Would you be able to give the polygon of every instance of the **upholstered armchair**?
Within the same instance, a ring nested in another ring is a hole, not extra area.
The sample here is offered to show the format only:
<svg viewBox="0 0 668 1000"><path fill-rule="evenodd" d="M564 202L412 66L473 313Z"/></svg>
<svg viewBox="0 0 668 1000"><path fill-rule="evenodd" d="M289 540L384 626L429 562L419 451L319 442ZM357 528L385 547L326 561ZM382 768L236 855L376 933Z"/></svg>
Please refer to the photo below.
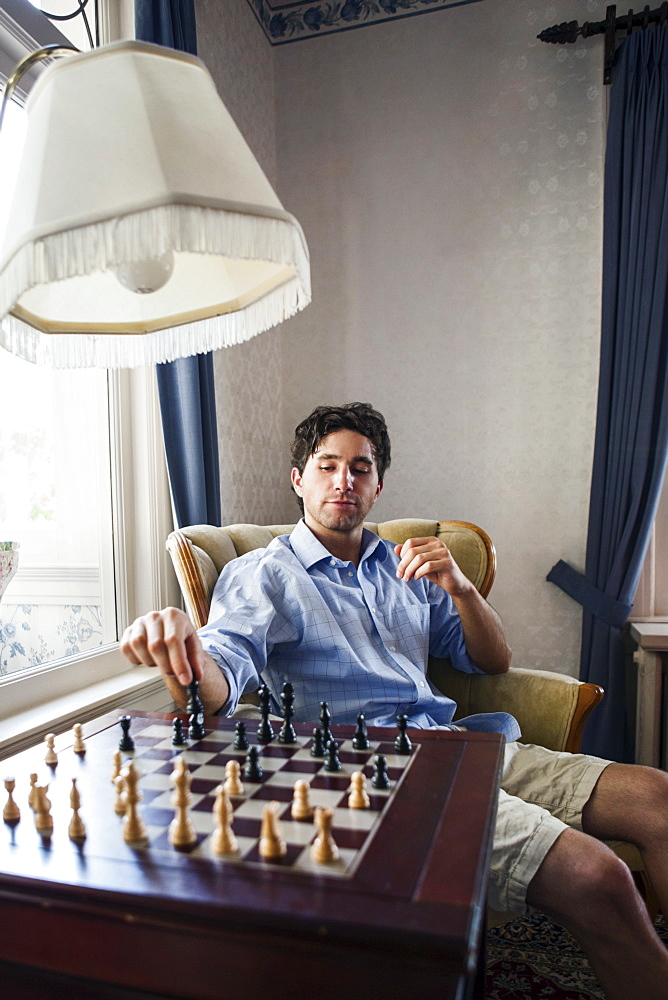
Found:
<svg viewBox="0 0 668 1000"><path fill-rule="evenodd" d="M430 657L428 675L439 690L457 702L456 718L491 711L506 711L518 720L524 742L539 744L550 749L578 752L585 723L592 710L603 699L604 691L597 685L583 682L559 673L515 667L503 675L469 675L453 669L447 661ZM207 622L212 592L221 570L230 560L256 548L266 546L275 536L292 532L293 524L262 526L251 524L236 524L220 528L207 525L189 526L171 533L166 542L184 598L186 611L197 628ZM366 523L367 527L391 542L401 543L412 537L438 536L447 544L459 566L484 597L488 595L496 575L496 553L491 539L483 529L469 522L420 519L398 519L380 523ZM634 872L652 913L656 913L656 899L644 876L642 860L636 848L631 844L615 843L613 848ZM237 712L244 714L255 711L251 694ZM490 924L508 919L510 915L488 912Z"/></svg>
<svg viewBox="0 0 668 1000"><path fill-rule="evenodd" d="M455 670L445 661L432 658L429 665L429 677L439 689L458 703L458 718L485 711L507 711L518 719L524 740L558 750L578 751L586 718L603 696L602 688L557 673L516 668L503 675L467 675ZM198 628L206 623L213 589L220 572L227 562L253 549L265 546L276 536L290 532L295 525L270 525L237 524L220 528L204 525L191 526L172 532L167 543L189 616ZM391 542L401 543L411 537L438 536L447 544L459 566L484 597L488 595L496 574L496 553L491 540L484 530L473 524L461 521L435 521L424 519L399 519L366 526Z"/></svg>

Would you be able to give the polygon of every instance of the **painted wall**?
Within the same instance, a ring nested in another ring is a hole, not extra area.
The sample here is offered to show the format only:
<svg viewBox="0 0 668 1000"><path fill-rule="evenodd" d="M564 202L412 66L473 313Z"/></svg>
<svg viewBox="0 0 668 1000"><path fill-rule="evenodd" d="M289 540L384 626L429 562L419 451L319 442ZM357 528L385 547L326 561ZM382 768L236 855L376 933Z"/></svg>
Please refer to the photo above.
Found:
<svg viewBox="0 0 668 1000"><path fill-rule="evenodd" d="M222 495L232 518L253 520L265 508L267 520L291 519L295 513L277 456L285 453L295 424L314 404L366 398L386 413L395 455L376 514L379 519L405 515L473 520L486 527L498 547L499 571L491 598L506 623L516 664L577 673L580 615L574 603L544 579L558 557L583 566L596 396L599 326L603 127L602 44L600 39L565 47L545 46L534 37L542 28L563 20L605 17L605 2L487 0L477 3L283 46L268 53L258 29L237 4L198 3L198 16L211 32L205 46L254 69L277 99L273 110L259 93L236 95L249 141L260 157L274 110L276 180L283 203L302 222L312 254L314 301L305 312L275 332L216 361L223 450L242 462L230 470ZM234 20L220 8L236 10L236 44L216 34L214 21Z"/></svg>
<svg viewBox="0 0 668 1000"><path fill-rule="evenodd" d="M281 332L276 328L247 343L230 350L216 352L214 360L216 387L223 523L245 522L278 523L276 497L284 494L288 459L282 467L276 458L287 453L282 434ZM274 53L246 0L196 0L198 53L210 70L222 98L271 183L276 186L276 143Z"/></svg>

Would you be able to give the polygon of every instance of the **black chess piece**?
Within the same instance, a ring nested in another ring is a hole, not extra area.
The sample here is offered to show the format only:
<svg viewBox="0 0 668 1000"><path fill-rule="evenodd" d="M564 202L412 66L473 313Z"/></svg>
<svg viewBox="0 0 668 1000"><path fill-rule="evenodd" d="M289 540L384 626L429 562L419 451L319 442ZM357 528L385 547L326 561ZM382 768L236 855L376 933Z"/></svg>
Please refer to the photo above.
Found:
<svg viewBox="0 0 668 1000"><path fill-rule="evenodd" d="M397 724L399 729L399 733L394 742L394 748L397 753L406 755L411 753L413 746L406 732L408 719L406 715L401 715L397 717Z"/></svg>
<svg viewBox="0 0 668 1000"><path fill-rule="evenodd" d="M233 748L236 750L247 750L249 747L249 743L246 734L246 725L242 720L236 721L235 730L235 739L233 743Z"/></svg>
<svg viewBox="0 0 668 1000"><path fill-rule="evenodd" d="M192 682L188 685L189 697L187 707L187 711L189 719L189 728L188 734L191 740L198 740L203 738L205 734L203 726L204 716L203 705L199 697L199 685L197 680L193 678Z"/></svg>
<svg viewBox="0 0 668 1000"><path fill-rule="evenodd" d="M276 737L269 717L270 713L270 706L271 694L267 685L262 685L258 691L260 702L261 720L257 732L257 739L262 744L266 744L270 742Z"/></svg>
<svg viewBox="0 0 668 1000"><path fill-rule="evenodd" d="M388 789L390 786L390 781L387 772L387 761L385 757L377 754L374 758L374 769L371 781L372 787L379 789Z"/></svg>
<svg viewBox="0 0 668 1000"><path fill-rule="evenodd" d="M324 758L326 752L322 737L322 730L318 727L314 727L313 732L313 741L310 752L311 756L318 758Z"/></svg>
<svg viewBox="0 0 668 1000"><path fill-rule="evenodd" d="M338 756L339 744L333 739L331 739L327 745L327 751L326 760L324 765L324 769L329 772L337 772L343 769Z"/></svg>
<svg viewBox="0 0 668 1000"><path fill-rule="evenodd" d="M278 742L285 744L291 744L297 741L296 733L292 721L294 714L294 700L295 698L293 686L287 681L283 686L281 696L281 700L283 708L283 723L278 735Z"/></svg>
<svg viewBox="0 0 668 1000"><path fill-rule="evenodd" d="M357 718L357 725L352 740L352 745L355 750L365 750L369 749L370 745L364 714L360 713Z"/></svg>
<svg viewBox="0 0 668 1000"><path fill-rule="evenodd" d="M243 777L250 782L260 782L265 775L259 761L259 752L258 748L254 746L250 746L247 756L245 764L243 768Z"/></svg>
<svg viewBox="0 0 668 1000"><path fill-rule="evenodd" d="M327 701L320 702L320 719L323 744L326 747L329 742L332 738L332 735L330 726L331 714L329 711Z"/></svg>
<svg viewBox="0 0 668 1000"><path fill-rule="evenodd" d="M122 732L122 736L119 742L119 748L121 751L128 752L134 751L135 745L130 733L131 717L129 716L123 716L119 721Z"/></svg>
<svg viewBox="0 0 668 1000"><path fill-rule="evenodd" d="M177 746L184 746L187 742L185 735L183 732L183 723L180 717L175 717L172 724L173 735L172 738L172 745Z"/></svg>

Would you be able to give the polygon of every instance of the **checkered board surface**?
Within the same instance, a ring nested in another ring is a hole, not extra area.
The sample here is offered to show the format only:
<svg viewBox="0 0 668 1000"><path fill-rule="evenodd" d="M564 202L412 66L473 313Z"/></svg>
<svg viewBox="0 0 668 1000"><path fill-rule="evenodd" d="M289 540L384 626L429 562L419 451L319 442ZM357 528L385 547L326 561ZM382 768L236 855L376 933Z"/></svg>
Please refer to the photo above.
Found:
<svg viewBox="0 0 668 1000"><path fill-rule="evenodd" d="M250 782L242 776L244 795L229 797L234 810L233 830L239 846L237 855L215 855L210 842L216 825L213 810L216 788L225 781L225 764L235 758L243 765L248 752L234 750L234 728L207 730L204 738L181 747L172 746L172 728L168 722L134 718L131 731L136 750L123 754L124 763L132 758L140 774L139 787L142 797L138 807L149 833L147 846L126 845L122 835L122 818L114 813L115 792L111 779L114 751L122 734L117 726L86 738L86 754L76 756L70 746L59 752L55 768L44 765L44 747L35 748L36 759L21 774L16 773L15 799L22 811L21 821L11 831L15 844L38 838L27 802L28 770L37 770L40 785L48 782L54 826L50 847L76 849L67 835L71 778L76 776L81 798L81 816L86 826L86 840L79 849L83 857L141 858L164 865L182 867L194 863L288 868L292 871L346 878L354 875L399 785L405 780L420 746L415 744L411 755L396 755L392 742L371 741L369 750L356 751L350 739L338 740L341 772L326 772L324 759L311 756L312 738L299 736L295 744L272 743L258 746L263 777L259 783ZM320 865L310 858L310 846L317 832L313 822L292 820L290 813L294 785L299 779L308 782L310 805L334 807L332 834L340 855L337 860ZM168 827L174 816L172 773L177 757L184 756L192 778L190 816L199 838L194 848L175 849L168 841ZM272 800L282 804L278 816L288 853L281 859L266 861L258 855L262 808ZM347 804L351 774L360 769L366 774L370 809L350 809ZM390 789L378 790L371 786L374 755L386 756ZM248 727L248 739L253 744L252 726Z"/></svg>

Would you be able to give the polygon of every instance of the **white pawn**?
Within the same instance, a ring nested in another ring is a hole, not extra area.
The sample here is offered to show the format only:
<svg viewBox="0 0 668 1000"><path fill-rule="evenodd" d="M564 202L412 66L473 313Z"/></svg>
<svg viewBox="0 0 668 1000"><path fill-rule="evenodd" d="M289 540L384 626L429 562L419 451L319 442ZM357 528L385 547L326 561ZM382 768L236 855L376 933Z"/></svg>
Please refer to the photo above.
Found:
<svg viewBox="0 0 668 1000"><path fill-rule="evenodd" d="M370 799L366 789L366 777L362 771L355 771L351 776L350 792L348 798L348 807L352 809L368 809L370 806Z"/></svg>
<svg viewBox="0 0 668 1000"><path fill-rule="evenodd" d="M311 820L313 817L314 810L309 801L309 787L307 782L303 780L299 780L294 784L293 795L293 799L291 809L291 815L294 820Z"/></svg>
<svg viewBox="0 0 668 1000"><path fill-rule="evenodd" d="M73 734L74 738L73 745L73 752L81 755L85 754L86 749L83 737L83 731L81 723L76 723L73 727Z"/></svg>
<svg viewBox="0 0 668 1000"><path fill-rule="evenodd" d="M244 794L244 786L240 779L240 765L238 760L234 759L228 761L225 767L225 776L224 789L227 795L231 795L240 796Z"/></svg>
<svg viewBox="0 0 668 1000"><path fill-rule="evenodd" d="M36 807L36 800L37 794L35 791L38 779L37 773L30 773L30 790L28 798L28 802L29 806L34 812Z"/></svg>
<svg viewBox="0 0 668 1000"><path fill-rule="evenodd" d="M3 819L8 822L13 822L20 819L20 810L13 797L13 793L15 788L15 778L7 778L4 782L5 788L8 793L8 798L3 811Z"/></svg>
<svg viewBox="0 0 668 1000"><path fill-rule="evenodd" d="M217 855L233 854L238 852L238 844L232 829L232 819L233 813L229 797L223 785L219 785L216 790L216 795L213 812L217 824L212 839L212 849Z"/></svg>
<svg viewBox="0 0 668 1000"><path fill-rule="evenodd" d="M116 750L113 755L114 765L112 771L111 780L114 785L116 785L116 779L120 776L122 768L122 760L123 762L122 754L120 750Z"/></svg>
<svg viewBox="0 0 668 1000"><path fill-rule="evenodd" d="M55 734L50 733L45 736L44 741L47 746L47 751L45 757L45 762L50 765L55 765L58 760L54 747L55 743Z"/></svg>
<svg viewBox="0 0 668 1000"><path fill-rule="evenodd" d="M70 805L73 811L70 823L68 829L69 838L73 840L84 840L86 836L86 831L84 823L79 814L80 805L81 805L80 795L76 783L77 779L72 777L72 787L70 795Z"/></svg>
<svg viewBox="0 0 668 1000"><path fill-rule="evenodd" d="M120 816L124 816L127 809L127 804L125 791L125 779L121 773L114 780L116 791L116 795L114 807L115 813Z"/></svg>
<svg viewBox="0 0 668 1000"><path fill-rule="evenodd" d="M317 807L315 811L315 822L318 832L311 849L311 856L316 863L326 863L337 860L339 856L338 848L331 834L331 829L334 813L333 808Z"/></svg>

